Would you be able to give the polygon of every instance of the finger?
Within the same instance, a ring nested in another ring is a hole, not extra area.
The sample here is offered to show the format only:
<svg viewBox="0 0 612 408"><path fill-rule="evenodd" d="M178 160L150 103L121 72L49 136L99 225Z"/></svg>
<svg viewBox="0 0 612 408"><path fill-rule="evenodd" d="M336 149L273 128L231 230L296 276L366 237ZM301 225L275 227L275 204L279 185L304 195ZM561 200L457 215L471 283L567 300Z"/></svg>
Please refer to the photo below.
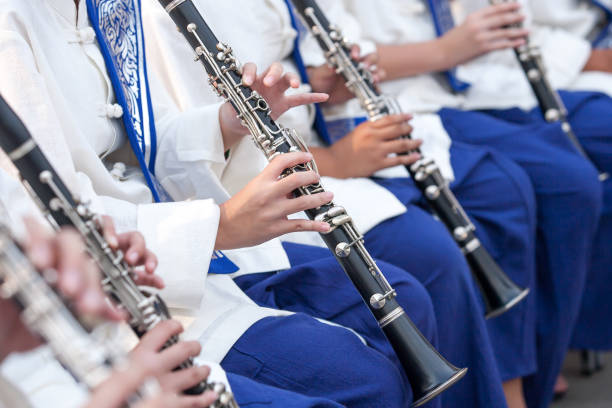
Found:
<svg viewBox="0 0 612 408"><path fill-rule="evenodd" d="M488 41L493 41L507 39L511 39L524 38L529 35L529 30L525 29L517 28L501 28L503 29L491 30L484 34L484 38Z"/></svg>
<svg viewBox="0 0 612 408"><path fill-rule="evenodd" d="M119 247L125 252L125 259L129 265L134 266L141 264L147 254L146 245L144 237L141 233L135 231L122 234L118 236Z"/></svg>
<svg viewBox="0 0 612 408"><path fill-rule="evenodd" d="M320 180L320 175L313 171L301 171L292 174L279 180L275 185L275 189L280 195L284 196L299 188L300 187L318 183Z"/></svg>
<svg viewBox="0 0 612 408"><path fill-rule="evenodd" d="M421 158L421 155L417 153L412 153L408 155L400 155L396 156L388 157L383 161L385 168L392 167L399 165L403 165L405 166L413 164Z"/></svg>
<svg viewBox="0 0 612 408"><path fill-rule="evenodd" d="M483 8L480 12L480 15L484 17L489 17L494 15L506 13L511 12L515 12L521 9L522 5L516 2L506 2Z"/></svg>
<svg viewBox="0 0 612 408"><path fill-rule="evenodd" d="M147 273L152 274L154 273L158 265L158 260L156 256L152 251L146 250L144 261L145 269Z"/></svg>
<svg viewBox="0 0 612 408"><path fill-rule="evenodd" d="M357 44L353 44L350 49L350 54L352 59L356 60L360 60L361 54L361 50L359 45Z"/></svg>
<svg viewBox="0 0 612 408"><path fill-rule="evenodd" d="M398 154L402 153L411 152L417 149L421 146L422 142L421 140L415 140L404 138L400 139L386 142L382 145L384 155L388 155L394 153Z"/></svg>
<svg viewBox="0 0 612 408"><path fill-rule="evenodd" d="M155 288L159 289L163 289L165 286L163 279L159 276L154 274L150 274L145 271L139 269L134 271L135 277L135 283L139 286L146 286Z"/></svg>
<svg viewBox="0 0 612 408"><path fill-rule="evenodd" d="M292 88L298 88L302 84L298 75L294 73L287 73L283 76L288 85Z"/></svg>
<svg viewBox="0 0 612 408"><path fill-rule="evenodd" d="M302 93L304 94L293 95L285 97L288 109L295 107L304 105L308 105L316 103L324 103L329 99L329 95L324 93Z"/></svg>
<svg viewBox="0 0 612 408"><path fill-rule="evenodd" d="M92 394L86 408L121 407L131 395L135 393L146 377L141 370L131 368L125 370L115 371L109 379L97 387Z"/></svg>
<svg viewBox="0 0 612 408"><path fill-rule="evenodd" d="M164 391L173 392L181 392L190 388L206 380L210 373L210 368L206 366L196 367L198 366L190 368L168 373L159 377L159 383Z"/></svg>
<svg viewBox="0 0 612 408"><path fill-rule="evenodd" d="M290 153L284 154L279 155L272 160L264 170L263 173L274 180L277 180L285 169L302 164L307 163L313 160L312 154L308 152L294 152Z"/></svg>
<svg viewBox="0 0 612 408"><path fill-rule="evenodd" d="M413 130L412 126L406 122L391 125L381 129L376 129L373 135L377 140L382 141L386 141L396 139L402 136L410 135Z"/></svg>
<svg viewBox="0 0 612 408"><path fill-rule="evenodd" d="M525 20L525 16L521 14L517 13L505 13L493 16L492 16L485 20L484 27L489 30L497 28L506 27L515 24L519 23Z"/></svg>
<svg viewBox="0 0 612 408"><path fill-rule="evenodd" d="M170 405L173 407L180 408L199 408L208 407L214 403L217 400L218 396L214 391L207 391L203 394L198 396L179 396L179 397L174 405Z"/></svg>
<svg viewBox="0 0 612 408"><path fill-rule="evenodd" d="M379 57L378 53L374 52L367 55L363 58L363 63L364 63L366 67L370 67L374 66L378 63L379 59Z"/></svg>
<svg viewBox="0 0 612 408"><path fill-rule="evenodd" d="M283 213L289 215L297 213L303 211L316 208L329 203L333 200L333 193L326 191L326 192L310 195L302 196L295 198L289 199L283 202L282 207Z"/></svg>
<svg viewBox="0 0 612 408"><path fill-rule="evenodd" d="M487 47L489 51L501 50L506 49L512 48L516 48L525 44L527 40L523 39L509 40L504 39L502 40L496 41L489 43L488 47Z"/></svg>
<svg viewBox="0 0 612 408"><path fill-rule="evenodd" d="M244 64L242 68L242 81L244 85L248 86L252 86L254 83L257 77L257 66L253 63L249 62L249 63Z"/></svg>
<svg viewBox="0 0 612 408"><path fill-rule="evenodd" d="M183 330L182 324L174 320L166 320L159 323L151 330L143 336L134 350L136 352L140 350L146 350L159 351L166 341L172 337L180 334Z"/></svg>
<svg viewBox="0 0 612 408"><path fill-rule="evenodd" d="M56 268L58 272L58 287L63 294L69 298L74 298L82 291L86 289L87 280L85 271L88 260L85 254L85 249L82 239L78 234L71 230L63 229L57 235L56 244L57 256Z"/></svg>
<svg viewBox="0 0 612 408"><path fill-rule="evenodd" d="M103 236L106 241L112 249L117 250L119 245L117 235L114 224L112 218L106 215L102 215L104 216L99 217L99 224L102 230Z"/></svg>
<svg viewBox="0 0 612 408"><path fill-rule="evenodd" d="M403 114L389 115L378 120L374 122L371 122L372 127L377 129L381 129L401 123L408 121L412 119L412 115L404 113Z"/></svg>
<svg viewBox="0 0 612 408"><path fill-rule="evenodd" d="M324 222L307 220L303 219L293 220L284 220L278 224L278 236L283 235L288 233L297 232L312 231L322 233L326 233L330 231L330 227L328 223Z"/></svg>
<svg viewBox="0 0 612 408"><path fill-rule="evenodd" d="M199 342L195 341L182 341L161 351L158 355L157 367L158 371L155 375L163 375L175 369L184 362L190 358L197 357L201 351L201 346Z"/></svg>
<svg viewBox="0 0 612 408"><path fill-rule="evenodd" d="M27 237L22 244L26 253L36 268L41 269L52 267L55 263L54 244L52 240L53 236L49 230L43 227L43 225L32 217L28 216L24 218L24 223L27 233Z"/></svg>
<svg viewBox="0 0 612 408"><path fill-rule="evenodd" d="M274 62L265 72L262 76L262 82L264 86L271 87L277 84L282 77L283 70L283 66L278 62Z"/></svg>
<svg viewBox="0 0 612 408"><path fill-rule="evenodd" d="M111 306L106 297L102 291L98 269L93 261L88 261L82 270L82 276L84 283L82 290L80 290L75 300L75 306L77 311L87 316L91 316L102 317L113 320L119 320L123 318L123 314Z"/></svg>

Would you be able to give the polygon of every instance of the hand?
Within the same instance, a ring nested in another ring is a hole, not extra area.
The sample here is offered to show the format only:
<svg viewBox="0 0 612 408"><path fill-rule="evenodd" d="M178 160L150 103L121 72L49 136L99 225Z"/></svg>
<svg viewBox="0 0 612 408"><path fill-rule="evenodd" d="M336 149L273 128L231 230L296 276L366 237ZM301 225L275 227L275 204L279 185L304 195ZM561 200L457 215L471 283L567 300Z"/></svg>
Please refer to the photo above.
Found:
<svg viewBox="0 0 612 408"><path fill-rule="evenodd" d="M393 167L397 165L410 165L420 158L419 153L411 153L407 155L398 155L415 150L423 143L419 140L404 139L399 137L412 133L412 128L408 122L412 117L407 114L400 114L385 117L375 122L366 122L360 125L352 132L327 149L329 158L325 159L326 165L321 164L322 174L340 178L363 177L369 177L377 171L386 168ZM312 150L316 153L320 150Z"/></svg>
<svg viewBox="0 0 612 408"><path fill-rule="evenodd" d="M309 67L308 72L309 82L314 92L318 92L328 94L329 98L326 103L331 105L343 103L353 98L354 94L346 87L344 78L333 68L326 64L318 67ZM378 53L373 53L363 56L360 55L360 47L354 44L351 48L351 58L359 62L372 73L375 83L382 81L385 76L385 71L377 66L378 60Z"/></svg>
<svg viewBox="0 0 612 408"><path fill-rule="evenodd" d="M517 3L511 2L486 7L469 15L464 22L447 33L439 40L444 54L447 58L447 67L453 67L471 60L481 55L497 50L518 47L525 44L529 30L510 26L524 21L525 16L519 13L521 5Z"/></svg>
<svg viewBox="0 0 612 408"><path fill-rule="evenodd" d="M303 105L325 102L329 96L318 93L305 93L293 95L285 95L286 91L290 88L297 88L301 85L298 76L292 73L283 73L283 66L276 61L265 71L257 76L257 66L252 63L245 64L242 69L243 73L242 82L256 91L266 100L271 110L272 118L276 119L291 108ZM230 148L249 132L236 116L236 112L228 102L220 110L219 117L226 150Z"/></svg>
<svg viewBox="0 0 612 408"><path fill-rule="evenodd" d="M137 285L148 286L160 289L164 288L163 280L158 276L154 274L158 264L157 257L150 251L146 247L145 240L141 233L137 232L131 232L120 234L116 233L112 219L107 216L101 217L100 225L104 238L113 250L119 250L123 252L125 260L130 266L134 267L135 277L135 281ZM138 267L144 267L144 269Z"/></svg>
<svg viewBox="0 0 612 408"><path fill-rule="evenodd" d="M198 342L180 342L166 349L160 351L163 345L173 336L179 335L183 330L181 324L175 321L170 320L161 322L142 338L140 342L132 352L127 368L116 372L111 378L95 390L86 408L118 408L123 406L125 401L149 378L156 378L160 385L161 393L137 405L140 408L190 407L205 408L212 404L217 398L216 393L209 391L197 396L180 395L183 391L207 379L211 369L207 367L194 367L184 370L172 371L187 359L198 355L202 349Z"/></svg>
<svg viewBox="0 0 612 408"><path fill-rule="evenodd" d="M593 49L587 62L582 71L600 71L605 72L612 73L612 49Z"/></svg>
<svg viewBox="0 0 612 408"><path fill-rule="evenodd" d="M116 320L120 319L124 316L107 302L100 285L100 277L97 269L86 253L84 245L79 235L71 229L63 229L54 235L33 219L27 218L24 221L28 237L22 244L23 250L35 267L40 271L54 269L57 273L57 289L67 301L71 303L76 312L86 316L93 316ZM0 300L0 350L0 361L11 352L25 351L30 350L40 345L41 340L30 332L23 324L20 318L20 312L11 300Z"/></svg>
<svg viewBox="0 0 612 408"><path fill-rule="evenodd" d="M283 171L290 167L307 163L313 159L311 153L297 152L277 156L266 168L243 189L222 205L219 227L215 249L230 249L253 246L290 232L304 231L329 232L329 225L324 222L317 222L303 219L295 220L288 220L287 216L301 211L318 207L329 202L333 199L333 193L327 192L294 198L292 192L300 187L319 182L320 176L312 171L294 173L284 178L280 178Z"/></svg>

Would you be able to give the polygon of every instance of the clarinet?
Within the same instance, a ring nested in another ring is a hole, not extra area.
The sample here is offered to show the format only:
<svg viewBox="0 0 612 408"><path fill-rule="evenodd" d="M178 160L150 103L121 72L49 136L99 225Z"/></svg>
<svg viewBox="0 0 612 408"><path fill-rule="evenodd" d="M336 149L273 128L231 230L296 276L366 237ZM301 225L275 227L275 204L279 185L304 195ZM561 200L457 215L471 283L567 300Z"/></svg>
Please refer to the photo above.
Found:
<svg viewBox="0 0 612 408"><path fill-rule="evenodd" d="M523 289L514 284L483 246L476 235L476 228L453 193L434 160L429 158L423 158L406 168L434 212L445 225L462 251L471 268L475 280L481 292L485 304L486 318L496 317L510 309L527 296L529 289ZM357 98L371 121L375 121L387 116L401 111L396 100L380 94L374 82L371 72L350 56L350 45L337 27L331 25L315 0L291 0L294 6L305 24L313 35L324 52L327 62L344 78L346 86ZM411 135L404 135L403 138L411 138Z"/></svg>
<svg viewBox="0 0 612 408"><path fill-rule="evenodd" d="M102 285L106 293L118 303L120 307L127 311L129 318L128 323L134 332L141 337L162 321L171 318L169 311L161 297L146 292L135 285L133 269L125 262L122 252L111 249L99 229L99 217L90 210L88 203L82 201L72 195L21 121L1 97L0 100L0 146L7 154L18 170L24 185L53 227L68 226L74 227L81 235L85 242L90 254L104 274ZM218 390L221 397L214 408L228 408L237 407L229 391L225 391L222 384L213 384L203 381L183 393L190 395L198 395L208 390ZM175 369L180 370L195 366L193 359L189 358ZM177 343L180 339L178 335L169 339L161 349L167 348ZM230 401L223 405L221 399Z"/></svg>
<svg viewBox="0 0 612 408"><path fill-rule="evenodd" d="M537 100L545 119L549 123L555 123L559 122L563 131L572 144L581 155L590 161L590 159L573 130L569 122L567 109L557 90L553 87L548 77L546 68L543 60L541 51L539 47L530 42L529 37L525 37L526 43L514 49L514 52L523 71ZM600 181L604 181L609 178L609 174L605 172L600 172L599 177ZM501 4L507 2L507 0L489 0L491 5ZM518 28L523 28L523 23L517 23L512 26Z"/></svg>
<svg viewBox="0 0 612 408"><path fill-rule="evenodd" d="M415 397L414 406L418 406L430 400L458 381L466 373L466 369L458 369L446 361L421 334L396 300L396 291L389 284L364 246L363 237L357 230L351 218L344 209L331 202L320 207L306 211L309 219L326 222L330 225L331 231L321 236L361 295L394 349L411 383ZM204 20L191 0L159 0L196 53L196 61L200 60L208 74L210 84L216 92L233 106L242 122L249 130L257 147L261 150L269 161L282 154L308 150L295 131L280 127L272 118L268 103L256 92L242 83L241 67L229 46L220 42ZM295 197L315 194L325 191L319 182L299 188L293 192ZM307 164L295 166L284 171L283 176L310 170L317 171L314 161Z"/></svg>
<svg viewBox="0 0 612 408"><path fill-rule="evenodd" d="M32 264L12 237L7 227L3 223L0 227L0 299L12 299L21 310L21 319L28 328L43 339L50 347L58 361L67 369L76 381L86 386L89 390L93 390L112 376L113 367L120 367L126 357L117 353L118 347L112 347L89 330L72 312L50 285L56 276L56 271L44 271L42 276ZM131 406L156 392L154 383L148 383L131 396L127 404Z"/></svg>

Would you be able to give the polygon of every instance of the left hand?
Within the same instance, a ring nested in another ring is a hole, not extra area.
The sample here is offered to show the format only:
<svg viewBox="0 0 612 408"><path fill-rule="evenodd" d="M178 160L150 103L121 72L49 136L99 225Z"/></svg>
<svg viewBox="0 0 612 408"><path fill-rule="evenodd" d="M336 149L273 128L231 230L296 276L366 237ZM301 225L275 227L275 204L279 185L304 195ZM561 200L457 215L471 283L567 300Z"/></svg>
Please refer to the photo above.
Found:
<svg viewBox="0 0 612 408"><path fill-rule="evenodd" d="M331 66L325 64L318 67L308 67L309 82L314 92L319 92L329 94L328 104L338 104L346 102L354 97L353 93L346 87L344 78ZM378 60L378 55L376 52L362 56L360 48L357 44L351 47L351 58L363 64L364 68L371 71L375 83L378 83L385 78L385 71L377 66Z"/></svg>
<svg viewBox="0 0 612 408"><path fill-rule="evenodd" d="M103 235L110 247L114 250L122 250L125 260L130 266L134 267L135 281L137 285L153 287L159 289L164 289L163 279L155 274L158 263L157 257L151 251L146 248L145 239L141 233L134 231L121 234L117 234L112 219L107 216L102 216L100 223Z"/></svg>
<svg viewBox="0 0 612 408"><path fill-rule="evenodd" d="M327 101L328 95L321 93L306 93L287 95L286 91L291 88L296 89L301 85L298 75L291 73L284 73L283 67L279 62L275 62L265 71L261 74L257 75L257 66L253 63L247 63L242 67L243 73L242 80L243 84L249 86L260 94L267 102L271 110L272 118L276 119L290 109L294 107ZM224 142L225 150L229 149L243 137L248 132L236 116L236 112L230 104L226 102L220 110L220 121Z"/></svg>

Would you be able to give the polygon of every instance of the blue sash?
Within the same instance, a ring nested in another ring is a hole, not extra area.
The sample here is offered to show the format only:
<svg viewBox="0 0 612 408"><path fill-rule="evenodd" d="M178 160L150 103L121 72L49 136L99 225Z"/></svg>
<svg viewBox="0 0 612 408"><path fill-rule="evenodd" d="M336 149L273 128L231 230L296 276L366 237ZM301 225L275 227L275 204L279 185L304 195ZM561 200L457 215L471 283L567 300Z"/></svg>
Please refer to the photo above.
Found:
<svg viewBox="0 0 612 408"><path fill-rule="evenodd" d="M455 27L455 23L451 12L449 0L427 0L438 38L442 36ZM470 87L469 83L460 80L457 76L457 71L456 67L444 72L450 86L454 92L462 92L466 90Z"/></svg>
<svg viewBox="0 0 612 408"><path fill-rule="evenodd" d="M123 123L133 151L137 158L147 183L156 202L164 201L169 203L172 199L157 180L154 174L157 144L155 124L148 82L141 14L141 0L86 0L87 9L91 25L95 32L115 93L117 101L123 108ZM239 268L219 251L215 251L210 266L210 273L234 273Z"/></svg>
<svg viewBox="0 0 612 408"><path fill-rule="evenodd" d="M592 4L603 11L606 17L607 22L605 26L599 34L595 38L592 43L593 47L601 49L604 48L612 48L612 4L607 4L607 2L599 0L591 0Z"/></svg>

